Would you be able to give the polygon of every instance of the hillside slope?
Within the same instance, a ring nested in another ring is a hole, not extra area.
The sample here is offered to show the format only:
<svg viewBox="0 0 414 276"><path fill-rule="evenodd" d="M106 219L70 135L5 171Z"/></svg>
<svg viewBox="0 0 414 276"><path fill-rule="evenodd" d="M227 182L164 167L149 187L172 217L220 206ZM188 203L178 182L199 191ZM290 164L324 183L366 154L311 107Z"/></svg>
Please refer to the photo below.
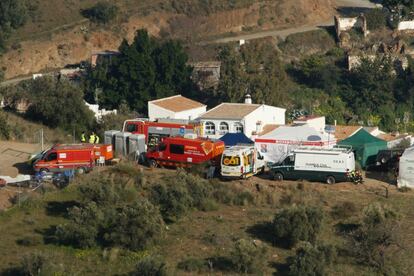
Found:
<svg viewBox="0 0 414 276"><path fill-rule="evenodd" d="M67 64L72 64L89 58L92 52L107 49L116 49L124 37L131 39L138 28L147 28L151 34L158 36L179 38L190 43L203 40L209 37L218 37L225 34L246 31L285 28L323 21L333 15L333 0L301 0L295 1L285 0L267 1L242 0L236 1L236 9L222 3L207 7L201 6L203 1L195 0L180 1L178 6L174 4L174 0L145 1L141 0L127 0L119 2L120 12L117 20L109 26L97 26L82 18L80 10L91 6L97 0L75 0L69 1L63 0L53 1L54 5L49 7L50 0L38 0L38 9L33 12L32 21L16 33L12 41L12 48L0 60L1 67L6 68L6 79L61 67Z"/></svg>

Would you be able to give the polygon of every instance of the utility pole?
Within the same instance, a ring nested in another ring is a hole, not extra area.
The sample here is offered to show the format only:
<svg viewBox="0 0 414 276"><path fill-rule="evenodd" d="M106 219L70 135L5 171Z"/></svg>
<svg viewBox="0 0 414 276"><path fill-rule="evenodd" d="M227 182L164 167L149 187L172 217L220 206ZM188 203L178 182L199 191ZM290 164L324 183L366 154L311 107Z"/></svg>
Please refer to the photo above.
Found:
<svg viewBox="0 0 414 276"><path fill-rule="evenodd" d="M40 131L41 139L41 149L43 152L44 148L44 138L43 127Z"/></svg>

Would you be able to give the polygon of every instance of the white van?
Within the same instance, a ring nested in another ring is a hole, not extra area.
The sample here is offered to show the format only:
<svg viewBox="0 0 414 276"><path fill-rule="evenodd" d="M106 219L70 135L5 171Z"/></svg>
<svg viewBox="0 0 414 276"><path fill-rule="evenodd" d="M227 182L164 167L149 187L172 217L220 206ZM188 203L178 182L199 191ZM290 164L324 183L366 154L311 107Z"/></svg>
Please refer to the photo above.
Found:
<svg viewBox="0 0 414 276"><path fill-rule="evenodd" d="M254 146L242 146L239 145L227 148L223 152L221 159L221 176L224 178L247 178L259 173L264 172L265 164L264 157L256 150Z"/></svg>
<svg viewBox="0 0 414 276"><path fill-rule="evenodd" d="M282 163L275 166L270 166L270 173L273 179L280 181L284 179L295 180L304 180L325 182L329 184L333 184L337 182L348 181L350 173L355 170L355 159L354 154L351 148L336 148L328 149L306 148L301 148L293 151L293 153L286 157Z"/></svg>

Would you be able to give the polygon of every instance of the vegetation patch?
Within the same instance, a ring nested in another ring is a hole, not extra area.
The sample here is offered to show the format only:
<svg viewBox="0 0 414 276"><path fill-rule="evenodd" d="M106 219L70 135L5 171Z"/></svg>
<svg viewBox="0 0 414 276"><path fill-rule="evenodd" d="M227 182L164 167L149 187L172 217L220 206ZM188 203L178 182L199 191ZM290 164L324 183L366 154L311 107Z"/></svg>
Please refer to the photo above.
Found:
<svg viewBox="0 0 414 276"><path fill-rule="evenodd" d="M82 11L82 14L87 18L94 22L106 24L113 20L117 15L119 8L114 4L107 2L99 1L97 4L90 8Z"/></svg>
<svg viewBox="0 0 414 276"><path fill-rule="evenodd" d="M317 236L321 229L323 214L322 210L316 207L298 206L294 206L281 209L275 216L273 222L273 232L278 244L284 242L287 246L292 247L300 241L308 241L312 243L316 241Z"/></svg>

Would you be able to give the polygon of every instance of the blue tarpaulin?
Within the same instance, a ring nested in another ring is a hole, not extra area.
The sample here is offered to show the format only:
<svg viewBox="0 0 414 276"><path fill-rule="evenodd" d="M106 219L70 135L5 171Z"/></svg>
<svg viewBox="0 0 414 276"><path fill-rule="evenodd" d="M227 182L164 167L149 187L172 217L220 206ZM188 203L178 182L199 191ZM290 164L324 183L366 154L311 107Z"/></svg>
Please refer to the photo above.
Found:
<svg viewBox="0 0 414 276"><path fill-rule="evenodd" d="M225 146L233 146L239 144L254 144L254 142L247 137L244 133L227 133L219 139L225 143Z"/></svg>

